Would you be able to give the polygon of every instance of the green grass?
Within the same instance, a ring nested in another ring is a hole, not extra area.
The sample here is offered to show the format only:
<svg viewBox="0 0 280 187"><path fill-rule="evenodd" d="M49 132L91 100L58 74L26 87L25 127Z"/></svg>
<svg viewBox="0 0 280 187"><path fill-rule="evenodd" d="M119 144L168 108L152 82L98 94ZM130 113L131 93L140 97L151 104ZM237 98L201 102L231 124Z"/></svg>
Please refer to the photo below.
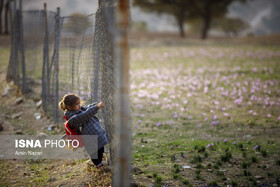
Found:
<svg viewBox="0 0 280 187"><path fill-rule="evenodd" d="M0 48L0 71L2 72L6 72L8 66L10 53L10 49L8 48Z"/></svg>
<svg viewBox="0 0 280 187"><path fill-rule="evenodd" d="M178 46L162 47L132 48L131 53L131 84L135 85L131 92L133 123L132 127L133 137L133 161L136 166L144 170L147 175L156 171L161 173L163 183L171 179L178 185L184 183L184 176L190 176L185 184L192 184L196 181L203 181L207 184L224 184L222 178L230 177L232 182L227 184L233 185L244 184L252 185L252 182L247 180L245 176L258 174L257 163L278 163L277 158L280 154L278 136L276 132L280 128L278 103L280 87L279 83L280 77L279 55L280 47L240 45L228 45L208 45L202 46L196 45L177 47ZM175 163L179 166L190 165L194 168L202 170L201 174L196 174L191 170L183 170L172 167ZM228 164L240 172L244 177L226 176L232 169L228 168ZM230 171L225 173L220 171L211 174L206 168L219 169L225 168ZM272 107L268 106L264 107L264 100L268 96L274 103ZM239 97L240 90L242 97L241 105L234 103ZM219 121L217 125L211 124L214 114ZM214 180L210 178L213 174L221 178ZM253 150L256 145L261 146L261 150ZM279 173L279 167L273 167L272 170ZM205 147L212 142L215 146ZM243 169L251 168L245 174ZM145 140L149 143L142 143L141 139ZM145 94L138 98L139 93ZM205 87L209 88L205 94ZM227 138L226 144L222 141ZM140 177L145 181L145 176ZM181 178L181 183L176 181ZM228 116L223 114L228 112ZM226 95L222 94L227 91Z"/></svg>

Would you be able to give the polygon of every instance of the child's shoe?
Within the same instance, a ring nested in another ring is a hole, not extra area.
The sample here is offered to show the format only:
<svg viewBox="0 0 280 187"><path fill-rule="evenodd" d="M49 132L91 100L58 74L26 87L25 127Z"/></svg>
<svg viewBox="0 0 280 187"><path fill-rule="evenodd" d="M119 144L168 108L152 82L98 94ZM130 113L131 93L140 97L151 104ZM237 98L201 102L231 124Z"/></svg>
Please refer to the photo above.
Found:
<svg viewBox="0 0 280 187"><path fill-rule="evenodd" d="M103 163L101 163L97 165L96 168L99 169L103 167L104 166Z"/></svg>
<svg viewBox="0 0 280 187"><path fill-rule="evenodd" d="M101 163L97 166L96 167L99 171L110 172L111 170L110 166L106 165L105 165L102 163Z"/></svg>

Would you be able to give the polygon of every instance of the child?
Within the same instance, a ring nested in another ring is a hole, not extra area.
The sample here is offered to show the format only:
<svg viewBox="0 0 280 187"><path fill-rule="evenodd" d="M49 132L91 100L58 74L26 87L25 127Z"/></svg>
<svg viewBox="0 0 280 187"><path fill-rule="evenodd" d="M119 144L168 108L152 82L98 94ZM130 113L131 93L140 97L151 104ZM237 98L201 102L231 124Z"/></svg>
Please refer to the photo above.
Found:
<svg viewBox="0 0 280 187"><path fill-rule="evenodd" d="M102 167L102 158L104 151L104 146L109 143L107 136L98 119L95 115L100 108L104 107L104 103L102 101L98 103L94 103L89 105L85 107L80 105L84 102L77 95L71 94L66 94L62 99L59 104L60 109L65 112L65 116L68 121L69 126L71 129L75 129L78 134L87 135L98 135L98 159L92 159L92 161L95 165L98 168ZM84 138L84 145L86 150L90 156L95 152L89 142ZM80 127L83 129L80 131Z"/></svg>

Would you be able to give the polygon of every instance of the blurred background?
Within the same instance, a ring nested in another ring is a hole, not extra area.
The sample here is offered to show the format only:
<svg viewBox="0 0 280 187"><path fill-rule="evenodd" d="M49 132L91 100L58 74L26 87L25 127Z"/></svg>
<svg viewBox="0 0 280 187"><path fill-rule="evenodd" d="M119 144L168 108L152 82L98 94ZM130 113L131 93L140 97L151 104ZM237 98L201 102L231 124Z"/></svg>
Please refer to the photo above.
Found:
<svg viewBox="0 0 280 187"><path fill-rule="evenodd" d="M280 6L280 2L277 0L249 0L245 1L233 0L228 1L211 1L213 5L209 4L212 10L209 15L211 18L211 23L208 30L209 36L236 36L272 34L280 32L280 26L279 24L280 14L279 10ZM202 6L204 1L197 1L179 0L175 1L161 0L147 1L135 0L131 0L131 19L132 23L131 28L133 32L161 32L180 33L180 29L179 20L182 19L183 27L185 34L193 33L198 34L201 30L203 26L203 11ZM48 0L48 9L55 11L56 7L61 7L61 12L62 16L67 16L76 13L87 15L96 11L98 6L98 0L62 0L58 1L54 0ZM25 10L40 9L45 1L43 0L24 0L23 9ZM179 15L179 8L182 8L182 16Z"/></svg>
<svg viewBox="0 0 280 187"><path fill-rule="evenodd" d="M207 34L210 36L232 36L261 35L278 33L280 29L279 21L280 17L280 12L278 11L280 7L280 2L276 0L244 0L246 1L234 0L224 1L220 4L218 2L212 1L213 5L209 4L212 10L208 17L211 19ZM202 8L204 1L196 1L193 5L194 1L182 0L173 1L159 0L149 1L131 0L131 28L133 32L166 32L183 34L180 30L180 24L185 34L196 34L200 33L203 27L203 14L204 10ZM96 12L98 5L98 0L62 0L58 1L54 0L48 0L48 9L55 11L56 7L61 7L61 12L62 16L68 16L77 13L86 15ZM23 10L32 10L43 9L42 5L46 1L42 0L23 0ZM9 0L1 0L1 33L3 33L7 30L5 27L6 5ZM180 7L182 10L181 16L179 15Z"/></svg>

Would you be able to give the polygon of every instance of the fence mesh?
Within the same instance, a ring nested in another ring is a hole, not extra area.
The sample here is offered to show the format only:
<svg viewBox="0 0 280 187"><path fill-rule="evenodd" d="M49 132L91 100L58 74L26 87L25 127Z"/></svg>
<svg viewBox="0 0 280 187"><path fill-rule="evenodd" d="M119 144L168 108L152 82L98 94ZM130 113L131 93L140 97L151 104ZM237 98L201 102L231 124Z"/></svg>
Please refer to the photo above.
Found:
<svg viewBox="0 0 280 187"><path fill-rule="evenodd" d="M63 122L62 116L62 112L58 110L58 102L66 93L74 93L78 95L88 104L97 101L103 101L105 106L99 114L98 114L110 140L112 139L113 125L113 111L114 77L112 29L111 24L113 24L114 0L105 0L100 3L97 13L86 16L72 16L62 17L55 12L43 10L25 11L20 10L17 3L11 3L12 16L11 23L13 28L11 54L7 78L14 80L17 85L25 92L32 91L40 83L44 111L47 115L52 116L55 122Z"/></svg>

